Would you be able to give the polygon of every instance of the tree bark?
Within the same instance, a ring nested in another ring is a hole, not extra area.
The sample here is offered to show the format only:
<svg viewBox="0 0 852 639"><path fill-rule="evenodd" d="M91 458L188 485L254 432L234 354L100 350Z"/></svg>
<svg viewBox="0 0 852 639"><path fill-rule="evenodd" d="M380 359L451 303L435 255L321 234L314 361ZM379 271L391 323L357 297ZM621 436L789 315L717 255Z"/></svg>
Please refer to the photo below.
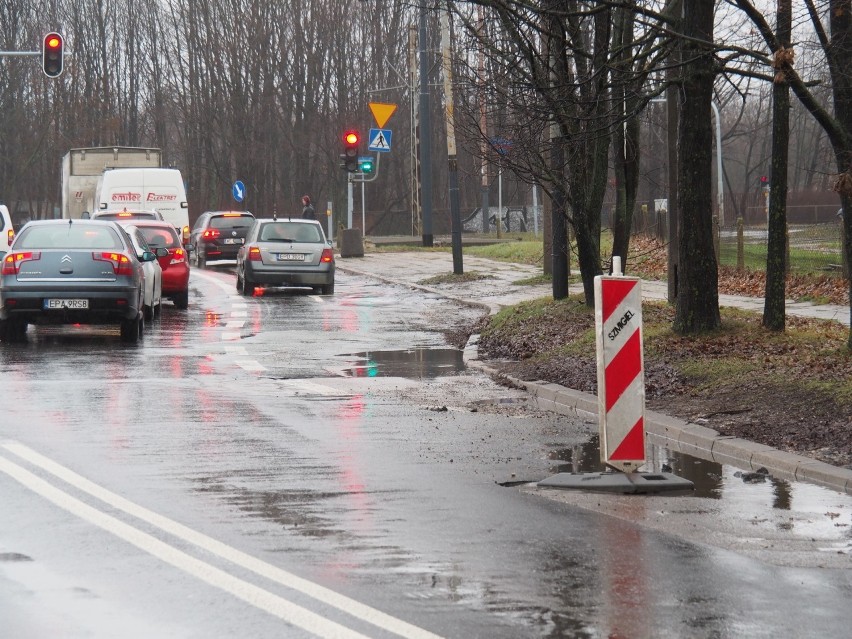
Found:
<svg viewBox="0 0 852 639"><path fill-rule="evenodd" d="M765 327L774 331L783 331L785 327L786 240L787 226L786 204L788 185L788 165L790 128L789 121L790 96L786 73L792 59L792 52L790 43L792 27L792 11L791 0L779 0L777 12L777 37L781 48L776 52L774 64L776 75L773 85L772 156L771 169L768 230L768 243L766 269L765 302L762 322Z"/></svg>
<svg viewBox="0 0 852 639"><path fill-rule="evenodd" d="M711 169L713 140L711 124L711 105L715 68L713 54L713 0L691 0L684 3L682 55L684 76L680 92L681 117L678 132L679 164L678 177L678 206L682 222L679 246L678 291L673 329L678 333L693 334L716 329L721 323L718 302L718 271L713 242Z"/></svg>

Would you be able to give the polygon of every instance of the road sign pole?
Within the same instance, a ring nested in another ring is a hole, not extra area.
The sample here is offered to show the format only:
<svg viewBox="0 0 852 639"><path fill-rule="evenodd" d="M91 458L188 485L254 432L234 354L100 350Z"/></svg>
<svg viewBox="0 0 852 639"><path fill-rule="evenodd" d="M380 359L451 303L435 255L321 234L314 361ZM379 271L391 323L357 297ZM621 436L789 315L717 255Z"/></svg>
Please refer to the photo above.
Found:
<svg viewBox="0 0 852 639"><path fill-rule="evenodd" d="M347 181L347 228L350 229L352 228L353 220L353 187L352 174L348 174Z"/></svg>

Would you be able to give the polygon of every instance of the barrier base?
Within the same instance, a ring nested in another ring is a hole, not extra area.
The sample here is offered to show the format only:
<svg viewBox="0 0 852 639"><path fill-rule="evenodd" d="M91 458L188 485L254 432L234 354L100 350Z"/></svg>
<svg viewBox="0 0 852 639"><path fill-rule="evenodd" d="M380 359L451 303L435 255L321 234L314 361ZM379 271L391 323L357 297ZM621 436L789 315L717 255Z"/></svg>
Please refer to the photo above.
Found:
<svg viewBox="0 0 852 639"><path fill-rule="evenodd" d="M596 472L594 473L559 473L536 483L538 487L626 494L646 494L666 492L686 492L694 490L694 483L670 473L657 473L635 472L630 473L612 472Z"/></svg>

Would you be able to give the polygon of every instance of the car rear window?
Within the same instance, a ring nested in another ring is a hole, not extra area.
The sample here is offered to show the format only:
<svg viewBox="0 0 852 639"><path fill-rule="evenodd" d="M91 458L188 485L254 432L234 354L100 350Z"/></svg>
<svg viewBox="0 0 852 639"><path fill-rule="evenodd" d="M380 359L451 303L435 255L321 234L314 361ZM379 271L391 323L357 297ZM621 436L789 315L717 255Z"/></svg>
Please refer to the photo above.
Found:
<svg viewBox="0 0 852 639"><path fill-rule="evenodd" d="M159 248L177 248L181 247L181 242L177 235L176 231L172 228L160 227L138 227L145 238L150 247L154 249Z"/></svg>
<svg viewBox="0 0 852 639"><path fill-rule="evenodd" d="M240 215L236 216L214 216L210 218L210 227L217 229L226 229L247 228L254 222L254 217L250 215Z"/></svg>
<svg viewBox="0 0 852 639"><path fill-rule="evenodd" d="M286 240L292 242L314 243L323 242L319 226L315 224L311 224L287 222L271 222L264 224L259 234L260 241L277 241Z"/></svg>
<svg viewBox="0 0 852 639"><path fill-rule="evenodd" d="M116 230L107 225L89 225L64 223L55 225L33 226L24 229L17 239L16 249L100 249L123 250L124 246Z"/></svg>

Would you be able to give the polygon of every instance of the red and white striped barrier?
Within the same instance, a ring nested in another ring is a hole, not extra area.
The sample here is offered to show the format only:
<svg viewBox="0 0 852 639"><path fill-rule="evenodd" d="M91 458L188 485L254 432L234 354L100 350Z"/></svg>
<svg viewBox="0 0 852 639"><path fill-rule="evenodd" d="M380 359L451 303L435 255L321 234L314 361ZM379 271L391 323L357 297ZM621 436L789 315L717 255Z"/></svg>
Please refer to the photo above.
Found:
<svg viewBox="0 0 852 639"><path fill-rule="evenodd" d="M613 257L613 276L596 276L595 281L595 314L596 322L599 420L601 461L609 466L625 472L633 471L645 463L644 410L645 402L641 292L641 279L621 276L620 258Z"/></svg>

